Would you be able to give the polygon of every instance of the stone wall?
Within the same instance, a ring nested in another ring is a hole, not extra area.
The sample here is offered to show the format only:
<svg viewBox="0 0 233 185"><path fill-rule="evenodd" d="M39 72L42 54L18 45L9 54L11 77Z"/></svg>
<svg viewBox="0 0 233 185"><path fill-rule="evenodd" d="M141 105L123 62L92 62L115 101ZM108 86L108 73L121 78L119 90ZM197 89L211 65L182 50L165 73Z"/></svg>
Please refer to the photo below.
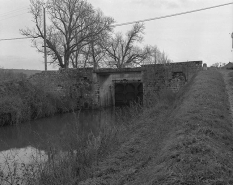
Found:
<svg viewBox="0 0 233 185"><path fill-rule="evenodd" d="M147 102L153 101L152 100L161 90L165 89L169 89L173 92L178 92L180 88L186 84L192 77L196 72L202 69L202 61L195 61L191 62L185 62L175 63L165 64L147 65L143 66L142 78L143 86L143 101L146 105Z"/></svg>
<svg viewBox="0 0 233 185"><path fill-rule="evenodd" d="M147 65L139 68L111 69L99 69L94 72L92 68L82 69L70 69L55 71L46 71L33 75L30 79L31 83L35 84L40 87L45 91L59 97L60 98L70 102L74 107L78 108L82 107L87 108L94 108L111 106L115 104L115 93L114 84L118 81L124 80L142 82L143 84L143 102L145 103L152 100L157 93L164 89L169 89L174 92L178 92L180 88L186 84L198 70L202 69L202 61L196 61L192 62L185 62L165 64Z"/></svg>
<svg viewBox="0 0 233 185"><path fill-rule="evenodd" d="M93 90L92 92L93 79L92 75L93 71L91 67L86 69L68 69L64 70L64 69L56 71L44 71L31 76L30 81L33 84L38 86L44 90L46 92L58 97L66 102L69 102L75 109L78 108L91 108L93 103Z"/></svg>

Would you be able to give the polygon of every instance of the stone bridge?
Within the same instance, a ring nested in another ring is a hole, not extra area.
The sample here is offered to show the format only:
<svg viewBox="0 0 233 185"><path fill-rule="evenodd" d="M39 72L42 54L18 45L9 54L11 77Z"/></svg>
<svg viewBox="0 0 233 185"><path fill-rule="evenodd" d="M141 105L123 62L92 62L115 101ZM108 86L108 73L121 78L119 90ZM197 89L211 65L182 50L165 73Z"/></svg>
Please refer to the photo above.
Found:
<svg viewBox="0 0 233 185"><path fill-rule="evenodd" d="M177 63L149 65L145 65L139 68L110 69L99 69L93 72L93 88L95 93L94 96L94 101L101 107L105 107L113 105L126 105L133 101L137 102L142 101L144 102L149 101L151 94L154 94L162 89L169 89L174 92L178 92L181 87L185 85L198 70L202 69L202 61L194 61L190 62L183 62Z"/></svg>
<svg viewBox="0 0 233 185"><path fill-rule="evenodd" d="M48 92L65 97L71 98L73 102L87 108L92 108L105 107L117 105L126 105L133 101L146 103L158 92L163 89L169 89L174 92L176 92L189 81L196 72L202 69L202 61L193 61L189 62L184 62L165 64L155 64L147 65L137 68L132 68L116 69L108 68L98 69L94 71L92 68L82 69L71 69L55 71L45 71L35 75L30 79L32 82L37 84L43 82L43 86Z"/></svg>
<svg viewBox="0 0 233 185"><path fill-rule="evenodd" d="M93 74L93 78L95 86L96 98L96 100L101 107L104 107L112 105L122 105L129 104L131 100L136 101L138 101L143 98L142 77L142 68L125 68L120 70L118 69L102 69L96 70Z"/></svg>

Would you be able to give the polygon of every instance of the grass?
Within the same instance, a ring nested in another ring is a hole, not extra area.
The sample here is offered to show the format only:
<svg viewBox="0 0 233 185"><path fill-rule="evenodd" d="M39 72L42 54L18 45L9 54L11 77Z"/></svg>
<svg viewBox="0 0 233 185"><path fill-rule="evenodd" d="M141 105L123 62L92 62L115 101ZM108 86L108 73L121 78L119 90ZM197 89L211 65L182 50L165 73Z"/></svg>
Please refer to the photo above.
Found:
<svg viewBox="0 0 233 185"><path fill-rule="evenodd" d="M233 72L229 72L231 73L228 73L229 77L233 77Z"/></svg>
<svg viewBox="0 0 233 185"><path fill-rule="evenodd" d="M154 184L233 184L233 142L232 123L229 114L229 105L224 83L221 74L216 71L202 71L196 78L189 90L184 96L181 104L174 113L170 123L173 128L170 132L170 136L164 142L164 146L161 151L155 167L152 172L154 176L149 183Z"/></svg>
<svg viewBox="0 0 233 185"><path fill-rule="evenodd" d="M98 166L100 161L102 161L107 156L117 149L126 139L125 135L129 132L129 127L132 127L132 118L138 118L140 116L139 111L142 107L138 104L134 104L129 108L125 108L124 113L131 117L131 118L123 116L123 110L119 111L117 115L121 115L121 119L117 119L117 124L113 125L109 125L108 123L101 125L97 134L91 133L87 136L84 135L85 133L80 132L80 126L78 123L78 117L75 125L67 124L67 127L73 126L73 133L67 133L65 129L63 135L60 136L62 145L59 146L62 148L57 148L56 146L50 145L51 148L51 155L56 157L52 158L45 166L38 171L38 175L32 180L33 184L37 184L44 185L49 184L53 185L60 184L76 184L92 176L94 170L94 166ZM55 152L54 154L52 151L63 151L65 150L62 155L59 155Z"/></svg>
<svg viewBox="0 0 233 185"><path fill-rule="evenodd" d="M148 125L141 123L146 120L150 120L155 115L165 115L169 107L175 100L175 96L171 96L171 92L167 92L163 91L163 101L155 100L158 105L150 107L148 105L146 108L141 105L136 103L131 104L131 106L116 110L116 124L114 125L105 124L100 127L98 134L91 134L86 137L81 133L79 131L79 124L75 125L72 133L68 133L64 132L64 136L61 136L61 143L64 143L65 147L66 154L62 156L56 155L57 157L48 162L45 167L41 168L36 177L31 181L35 184L52 184L74 184L87 182L98 174L102 176L107 172L115 167L107 167L107 169L102 166L106 160L110 157L119 149L129 144L131 149L127 153L138 149L139 146L133 144L131 145L132 140L141 138L146 132L145 127L148 129ZM144 159L144 154L143 152L139 166L136 162L137 168L141 168L148 158ZM123 159L128 157L121 154ZM141 142L147 142L146 140L142 139ZM56 148L56 146L49 145L53 148ZM56 150L61 151L61 148ZM169 100L171 102L167 104ZM145 138L149 140L149 137Z"/></svg>
<svg viewBox="0 0 233 185"><path fill-rule="evenodd" d="M221 75L218 71L201 71L177 96L175 101L169 105L155 101L154 105L144 111L143 115L136 119L135 125L137 125L137 129L133 129L131 134L128 133L128 139L119 148L117 152L107 157L107 159L99 164L94 171L93 176L79 184L81 185L118 184L161 184L165 185L176 184L185 184L189 185L202 184L233 184L233 142L232 123L229 113L229 103L223 79Z"/></svg>
<svg viewBox="0 0 233 185"><path fill-rule="evenodd" d="M156 98L155 97L153 107L152 104L140 108L139 109L140 105L138 105L129 111L130 112L129 116L123 109L123 117L121 113L119 116L125 118L120 122L126 125L127 129L123 132L121 137L124 137L124 139L120 144L115 152L108 156L103 160L99 162L99 164L94 166L93 174L87 179L81 182L80 181L80 185L109 184L124 184L134 180L138 172L143 169L149 164L153 157L152 154L155 154L157 149L161 147L160 145L161 141L166 134L166 128L155 124L155 120L157 123L164 121L171 110L176 99L176 96L169 91L163 91L163 99ZM157 133L154 132L156 129Z"/></svg>
<svg viewBox="0 0 233 185"><path fill-rule="evenodd" d="M233 72L229 72L231 73L228 73L228 75L230 78L228 83L232 86L233 86Z"/></svg>

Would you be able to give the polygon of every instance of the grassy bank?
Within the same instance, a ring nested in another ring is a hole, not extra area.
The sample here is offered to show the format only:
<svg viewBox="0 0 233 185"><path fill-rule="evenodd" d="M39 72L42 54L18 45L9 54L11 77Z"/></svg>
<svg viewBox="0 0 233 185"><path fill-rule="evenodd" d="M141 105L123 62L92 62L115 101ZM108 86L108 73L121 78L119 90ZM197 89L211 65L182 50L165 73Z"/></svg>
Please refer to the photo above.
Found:
<svg viewBox="0 0 233 185"><path fill-rule="evenodd" d="M153 179L149 180L150 184L233 184L233 138L232 123L229 112L229 104L224 82L221 74L217 71L201 71L194 81L194 83L184 96L180 105L174 112L171 120L169 121L173 128L170 132L169 137L164 141L164 145L155 164L152 172L154 175Z"/></svg>
<svg viewBox="0 0 233 185"><path fill-rule="evenodd" d="M154 104L155 106L147 110L136 122L138 130L133 130L134 134L129 136L128 140L119 149L116 153L110 156L96 167L92 177L79 184L85 185L108 184L129 184L133 185L148 184L160 185L181 184L193 185L200 184L233 184L233 139L232 124L229 113L229 103L223 79L221 75L218 71L201 71L189 85L185 87L184 91L179 94L175 102L169 106L164 106L167 104Z"/></svg>
<svg viewBox="0 0 233 185"><path fill-rule="evenodd" d="M138 184L162 184L166 185L175 184L185 184L190 185L203 184L233 184L233 139L232 122L229 113L229 103L223 79L221 75L218 71L201 71L198 75L187 84L181 92L175 95L168 91L161 92L146 108L139 105L135 105L129 109L118 112L118 121L116 125L102 125L98 135L90 134L87 138L87 142L83 141L84 136L78 132L80 129L78 124L74 127L72 133L64 131L63 135L61 135L61 141L66 147L66 152L59 153L60 149L55 146L51 143L48 154L50 159L45 164L35 163L36 169L33 173L25 167L24 181L28 184L52 185L67 184L94 185L123 184L129 184L133 185Z"/></svg>
<svg viewBox="0 0 233 185"><path fill-rule="evenodd" d="M18 124L27 121L39 118L50 116L56 113L61 112L67 112L73 108L69 102L70 101L63 101L58 97L48 93L44 92L41 88L31 84L25 75L21 73L14 73L9 71L1 70L0 73L0 98L0 126L7 125Z"/></svg>

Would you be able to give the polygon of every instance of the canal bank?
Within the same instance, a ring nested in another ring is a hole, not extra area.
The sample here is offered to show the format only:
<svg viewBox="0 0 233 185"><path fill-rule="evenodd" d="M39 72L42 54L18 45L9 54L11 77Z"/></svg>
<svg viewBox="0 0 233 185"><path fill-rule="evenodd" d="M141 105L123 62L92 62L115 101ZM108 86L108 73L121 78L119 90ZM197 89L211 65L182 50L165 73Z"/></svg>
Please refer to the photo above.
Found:
<svg viewBox="0 0 233 185"><path fill-rule="evenodd" d="M0 81L0 126L12 125L19 124L32 120L53 116L57 114L61 114L69 112L73 112L77 110L84 109L90 109L85 102L91 102L90 97L86 95L88 95L91 89L89 83L85 81L81 78L82 74L79 74L77 70L74 77L71 72L65 72L58 76L56 71L45 73L38 73L30 77L26 77L26 75L20 74L14 74L14 78L12 78L12 74L1 72L2 78ZM59 86L54 87L53 80L59 81L67 85L62 88ZM74 82L78 86L78 90L73 88L72 89ZM40 78L42 74L43 78Z"/></svg>
<svg viewBox="0 0 233 185"><path fill-rule="evenodd" d="M117 124L109 127L105 124L101 129L99 135L89 135L86 145L80 144L80 139L75 132L70 132L66 134L71 139L68 146L71 150L64 156L53 158L52 155L49 162L37 172L37 176L27 174L27 180L33 184L78 184L82 185L119 184L184 184L232 184L233 180L233 164L232 160L233 156L233 136L228 97L223 79L221 75L218 71L201 71L176 95L167 91L162 92L159 99L155 99L151 104L146 107L136 105L130 109L126 109L120 112L117 117L121 118Z"/></svg>
<svg viewBox="0 0 233 185"><path fill-rule="evenodd" d="M101 130L101 128L107 125L111 127L115 124L117 111L114 109L106 109L102 110L84 110L76 112L52 116L54 117L44 118L27 122L13 126L1 127L0 132L0 176L0 185L9 184L7 181L13 184L17 184L17 179L21 179L18 184L26 184L26 177L31 178L27 172L33 169L34 171L37 166L41 167L49 161L52 156L65 156L71 150L77 150L79 144L81 147L85 145L91 137L98 136Z"/></svg>
<svg viewBox="0 0 233 185"><path fill-rule="evenodd" d="M93 109L113 106L118 105L128 105L132 102L142 102L145 106L152 101L154 97L158 98L159 93L164 90L170 90L176 93L189 81L196 72L202 69L202 61L194 61L190 62L186 62L163 64L146 65L139 68L109 69L100 69L93 71L93 68L77 69L63 69L56 71L45 71L36 74L28 78L0 81L0 126L7 125L19 124L26 121L46 117L52 116L58 113L63 113L80 109Z"/></svg>
<svg viewBox="0 0 233 185"><path fill-rule="evenodd" d="M130 184L134 185L147 184L161 184L165 185L176 184L233 184L233 138L232 123L230 115L230 110L228 98L224 82L221 74L217 71L201 71L184 91L172 106L165 109L160 108L156 110L156 106L148 111L148 115L134 122L137 126L138 130L134 130L132 135L130 135L127 141L123 143L115 153L109 156L95 167L91 177L83 181L80 185L119 184Z"/></svg>
<svg viewBox="0 0 233 185"><path fill-rule="evenodd" d="M165 97L165 91L160 95L164 102L155 99L154 104L157 103L157 108L153 107L143 107L139 104L132 105L131 107L125 107L121 109L115 114L116 122L112 125L109 120L98 126L98 133L94 135L94 132L84 133L80 132L80 125L67 123L62 129L62 133L58 133L57 139L50 134L44 134L47 136L43 140L47 146L41 149L40 153L35 154L40 158L33 158L33 164L24 164L20 171L24 173L24 175L20 176L21 182L26 182L23 184L62 184L61 182L68 184L75 184L88 178L92 175L96 165L99 164L109 156L117 151L119 147L129 140L131 140L139 134L140 130L144 128L143 120L146 120L156 112L158 118L161 113L166 113L170 105L175 99L175 95L169 91ZM17 181L17 176L13 173L18 170L13 166L12 172L8 177L15 182ZM36 139L39 135L39 142L43 135L37 134L43 124L32 124L38 126L35 129ZM32 146L26 148L25 152L33 153L37 150ZM97 116L91 121L96 127ZM20 136L23 140L23 136L31 133L26 131ZM57 130L56 124L52 130ZM60 148L55 144L60 142ZM106 119L107 116L104 113L103 117ZM52 124L45 124L47 129L47 127ZM3 176L2 181L3 183L5 177ZM28 142L33 144L33 140ZM41 162L42 157L45 161ZM25 124L17 126L26 126ZM9 154L15 154L14 151ZM44 133L48 133L48 129ZM57 142L53 142L55 138ZM7 160L6 164L10 164ZM84 122L84 128L86 125ZM67 129L67 125L70 129Z"/></svg>

